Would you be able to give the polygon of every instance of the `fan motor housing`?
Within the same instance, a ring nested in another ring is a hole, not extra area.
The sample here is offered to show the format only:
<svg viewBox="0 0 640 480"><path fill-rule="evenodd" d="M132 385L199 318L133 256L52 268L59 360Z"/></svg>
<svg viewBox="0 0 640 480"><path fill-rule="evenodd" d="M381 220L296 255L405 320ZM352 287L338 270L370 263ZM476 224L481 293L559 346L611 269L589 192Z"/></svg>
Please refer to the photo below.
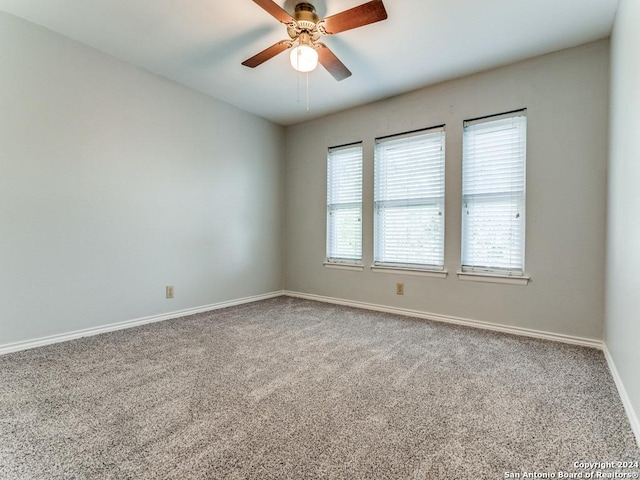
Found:
<svg viewBox="0 0 640 480"><path fill-rule="evenodd" d="M315 12L315 7L308 3L304 2L296 5L293 17L296 21L301 29L311 31L315 29L319 19L318 15Z"/></svg>

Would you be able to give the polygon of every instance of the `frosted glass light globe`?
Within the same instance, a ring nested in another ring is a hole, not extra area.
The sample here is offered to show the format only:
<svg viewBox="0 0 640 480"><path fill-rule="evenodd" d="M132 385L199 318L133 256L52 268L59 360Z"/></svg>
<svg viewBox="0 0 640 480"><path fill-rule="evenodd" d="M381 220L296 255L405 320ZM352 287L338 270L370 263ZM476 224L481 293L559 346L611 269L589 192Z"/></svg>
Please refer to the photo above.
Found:
<svg viewBox="0 0 640 480"><path fill-rule="evenodd" d="M307 45L302 44L293 48L290 54L290 59L292 67L299 72L310 72L316 68L318 61L318 54L315 49Z"/></svg>

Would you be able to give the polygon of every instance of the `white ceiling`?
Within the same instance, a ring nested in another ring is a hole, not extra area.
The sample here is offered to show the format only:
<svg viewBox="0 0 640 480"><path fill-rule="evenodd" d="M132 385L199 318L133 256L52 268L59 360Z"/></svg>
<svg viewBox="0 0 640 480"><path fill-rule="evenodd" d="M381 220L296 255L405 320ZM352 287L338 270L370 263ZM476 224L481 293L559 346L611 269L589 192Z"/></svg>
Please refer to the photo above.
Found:
<svg viewBox="0 0 640 480"><path fill-rule="evenodd" d="M424 86L606 37L610 34L618 0L384 0L389 19L322 39L354 74L338 83L321 66L309 75L310 113L306 112L305 90L306 78L291 69L286 52L254 69L242 66L241 62L276 42L288 38L285 27L250 0L0 0L0 9L79 41L165 77L283 125L296 123L349 107L392 96ZM367 0L311 0L322 18L361 4ZM275 0L290 13L298 0Z"/></svg>

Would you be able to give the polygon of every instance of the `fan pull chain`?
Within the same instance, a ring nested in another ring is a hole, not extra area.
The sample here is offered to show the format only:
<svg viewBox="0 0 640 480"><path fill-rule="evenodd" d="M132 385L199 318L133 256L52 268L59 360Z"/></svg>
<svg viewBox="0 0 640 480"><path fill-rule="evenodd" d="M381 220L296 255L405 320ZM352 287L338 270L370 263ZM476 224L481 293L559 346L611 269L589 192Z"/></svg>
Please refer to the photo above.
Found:
<svg viewBox="0 0 640 480"><path fill-rule="evenodd" d="M310 112L309 103L309 74L307 71L306 76L306 112L308 113Z"/></svg>
<svg viewBox="0 0 640 480"><path fill-rule="evenodd" d="M309 72L306 72L306 113L310 113L309 87ZM299 104L301 100L300 97L300 82L301 74L302 73L298 72L297 77L297 101Z"/></svg>

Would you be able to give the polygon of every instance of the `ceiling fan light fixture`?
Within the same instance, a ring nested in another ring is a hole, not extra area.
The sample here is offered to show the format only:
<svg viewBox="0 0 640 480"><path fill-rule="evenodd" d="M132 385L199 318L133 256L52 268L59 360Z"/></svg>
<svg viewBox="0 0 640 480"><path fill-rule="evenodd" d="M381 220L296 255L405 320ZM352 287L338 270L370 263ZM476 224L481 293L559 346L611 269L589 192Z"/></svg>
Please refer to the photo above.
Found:
<svg viewBox="0 0 640 480"><path fill-rule="evenodd" d="M290 54L290 59L292 67L299 72L308 72L312 71L317 67L318 61L318 53L313 47L303 44L297 44L292 50Z"/></svg>
<svg viewBox="0 0 640 480"><path fill-rule="evenodd" d="M281 23L285 25L290 39L282 40L246 60L242 64L253 69L284 51L290 49L290 61L293 68L300 72L309 72L315 69L319 62L338 82L352 75L349 70L324 43L318 42L320 37L343 32L381 21L387 19L387 13L382 0L370 0L365 3L325 18L320 18L317 14L314 5L303 0L296 4L294 12L291 14L280 6L281 0L252 0L259 6Z"/></svg>

